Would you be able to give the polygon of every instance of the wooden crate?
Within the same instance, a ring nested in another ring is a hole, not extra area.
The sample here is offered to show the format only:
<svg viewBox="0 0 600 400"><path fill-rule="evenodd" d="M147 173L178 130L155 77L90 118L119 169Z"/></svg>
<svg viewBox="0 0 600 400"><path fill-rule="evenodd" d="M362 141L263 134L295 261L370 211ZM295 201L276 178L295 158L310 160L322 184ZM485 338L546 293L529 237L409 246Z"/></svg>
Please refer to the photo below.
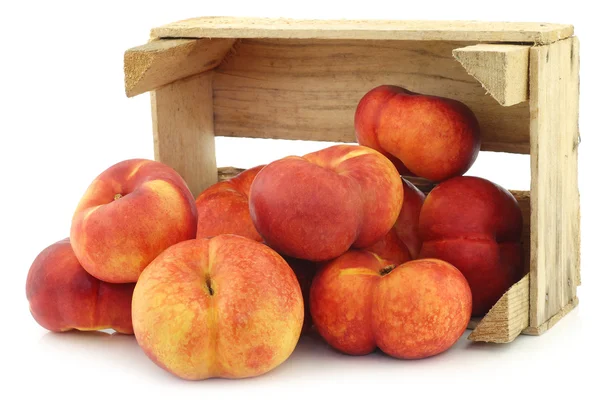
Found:
<svg viewBox="0 0 600 400"><path fill-rule="evenodd" d="M148 44L125 51L125 93L131 97L151 90L155 158L174 167L187 181L195 196L219 179L215 158L214 136L295 139L354 143L353 114L358 101L370 89L381 84L397 84L418 92L455 98L467 104L476 114L482 127L482 151L531 154L531 192L515 192L525 219L523 242L528 255L528 274L505 293L481 321L473 321L470 339L477 341L510 342L521 333L540 335L577 305L576 289L580 282L580 223L577 167L579 76L579 45L572 26L542 23L437 22L427 21L313 21L214 17L185 20L153 29ZM232 170L221 170L223 177Z"/></svg>

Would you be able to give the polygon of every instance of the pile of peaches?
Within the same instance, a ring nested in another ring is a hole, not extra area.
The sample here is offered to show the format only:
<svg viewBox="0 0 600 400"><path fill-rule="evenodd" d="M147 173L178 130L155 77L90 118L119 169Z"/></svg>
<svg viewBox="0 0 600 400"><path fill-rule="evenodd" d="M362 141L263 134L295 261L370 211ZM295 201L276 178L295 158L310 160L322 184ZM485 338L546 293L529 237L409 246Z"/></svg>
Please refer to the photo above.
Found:
<svg viewBox="0 0 600 400"><path fill-rule="evenodd" d="M523 275L522 214L514 197L505 189L483 178L461 176L473 165L481 146L478 120L467 106L455 100L410 92L395 86L380 86L366 93L357 106L354 123L358 145L337 145L302 156L290 156L246 171L208 188L195 199L184 181L171 167L156 161L136 159L116 163L94 179L74 211L69 237L42 250L30 267L25 288L32 315L41 326L52 331L113 329L122 334L132 334L151 361L180 378L196 380L212 377L236 378L256 376L274 369L290 356L303 332L316 332L333 348L350 355L365 355L377 349L400 360L430 357L449 349L462 336L472 316L483 316L512 284ZM404 177L419 176L437 184L426 196Z"/></svg>

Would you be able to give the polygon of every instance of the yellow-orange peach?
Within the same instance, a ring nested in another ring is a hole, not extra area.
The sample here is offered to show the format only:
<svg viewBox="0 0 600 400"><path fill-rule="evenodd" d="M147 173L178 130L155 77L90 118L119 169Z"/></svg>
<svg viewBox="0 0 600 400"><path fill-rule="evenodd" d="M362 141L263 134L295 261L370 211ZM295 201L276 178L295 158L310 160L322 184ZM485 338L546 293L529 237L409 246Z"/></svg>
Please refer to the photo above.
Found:
<svg viewBox="0 0 600 400"><path fill-rule="evenodd" d="M286 360L295 348L301 332L304 311L301 290L292 270L282 257L265 245L244 237L226 234L207 239L194 239L177 244L164 251L143 271L134 291L132 307L133 326L137 341L147 355L159 366L184 379L199 380L212 377L239 378L255 376L268 372Z"/></svg>
<svg viewBox="0 0 600 400"><path fill-rule="evenodd" d="M366 147L350 145L337 145L300 157L287 157L265 166L257 175L251 187L249 204L251 217L256 228L267 244L279 252L292 257L315 261L323 261L339 256L353 246L359 248L368 247L384 237L394 224L402 207L403 193L401 177L391 162L378 152Z"/></svg>
<svg viewBox="0 0 600 400"><path fill-rule="evenodd" d="M420 212L425 196L417 187L403 178L403 184L404 198L402 208L399 216L393 227L383 239L371 246L365 249L376 254L382 258L386 259L398 264L417 258L421 247L421 242L418 232Z"/></svg>
<svg viewBox="0 0 600 400"><path fill-rule="evenodd" d="M136 282L142 270L161 252L175 243L194 238L196 233L197 213L193 197L186 184L176 171L165 164L150 160L132 159L114 165L103 172L91 183L77 207L72 220L70 237L74 252L87 272L101 280L114 283Z"/></svg>
<svg viewBox="0 0 600 400"><path fill-rule="evenodd" d="M251 185L256 175L263 167L262 165L247 170L228 180L214 184L201 193L196 200L196 205L198 213L197 238L206 238L216 236L220 234L235 234L262 242L262 238L256 230L251 219L248 204L248 199Z"/></svg>
<svg viewBox="0 0 600 400"><path fill-rule="evenodd" d="M334 348L351 355L363 355L374 351L377 347L387 354L398 358L417 359L436 355L450 348L460 337L467 327L471 313L471 293L466 279L455 267L443 261L435 259L413 260L398 266L369 252L352 250L326 264L314 278L310 295L310 306L314 325L323 338Z"/></svg>
<svg viewBox="0 0 600 400"><path fill-rule="evenodd" d="M67 238L49 246L36 257L29 270L26 283L26 294L33 317L41 326L51 331L60 332L74 330L86 331L107 329L111 328L120 333L132 334L131 304L134 284L114 284L103 282L93 277L82 268L73 251Z"/></svg>
<svg viewBox="0 0 600 400"><path fill-rule="evenodd" d="M417 175L433 181L440 181L464 174L474 162L480 149L480 129L477 119L468 106L456 100L437 96L415 93L398 86L384 85L373 89L363 96L358 105L355 114L355 130L358 143L380 151L392 160L402 175Z"/></svg>

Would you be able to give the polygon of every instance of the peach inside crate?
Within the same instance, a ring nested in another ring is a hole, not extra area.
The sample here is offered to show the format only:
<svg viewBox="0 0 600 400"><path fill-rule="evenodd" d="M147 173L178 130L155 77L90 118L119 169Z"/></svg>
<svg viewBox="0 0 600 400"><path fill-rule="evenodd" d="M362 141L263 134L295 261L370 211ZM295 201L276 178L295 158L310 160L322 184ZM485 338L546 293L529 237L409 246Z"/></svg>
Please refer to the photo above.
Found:
<svg viewBox="0 0 600 400"><path fill-rule="evenodd" d="M239 171L233 168L216 168L214 136L288 139L355 143L353 117L357 103L368 90L382 84L397 84L416 92L453 98L469 105L481 124L482 151L530 154L531 166L530 191L514 191L525 221L522 239L526 254L526 275L510 288L483 318L471 321L470 340L504 343L513 341L520 333L541 335L578 304L576 292L580 282L580 217L577 167L579 94L579 44L571 25L539 23L400 21L331 21L205 17L176 22L153 29L148 43L125 51L124 61L126 94L130 97L150 91L156 159L175 168L188 183L195 196L212 184ZM412 181L426 192L432 187L418 179Z"/></svg>

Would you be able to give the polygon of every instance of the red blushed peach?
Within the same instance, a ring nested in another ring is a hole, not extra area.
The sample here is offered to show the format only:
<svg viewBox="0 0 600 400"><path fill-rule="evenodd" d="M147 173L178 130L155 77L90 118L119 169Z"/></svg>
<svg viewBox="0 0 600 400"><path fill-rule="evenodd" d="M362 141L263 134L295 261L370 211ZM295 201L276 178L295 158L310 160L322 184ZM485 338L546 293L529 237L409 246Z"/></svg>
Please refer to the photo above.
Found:
<svg viewBox="0 0 600 400"><path fill-rule="evenodd" d="M36 258L30 268L26 284L26 294L33 317L43 327L51 331L60 332L76 329L82 331L101 330L111 328L120 333L132 334L131 304L134 284L114 284L103 282L93 277L82 268L73 251L68 238L48 246Z"/></svg>
<svg viewBox="0 0 600 400"><path fill-rule="evenodd" d="M262 238L256 230L251 219L248 204L248 199L251 185L256 175L264 166L258 166L245 171L230 179L213 185L201 193L196 200L196 205L198 213L197 238L213 237L222 234L235 234L262 242Z"/></svg>
<svg viewBox="0 0 600 400"><path fill-rule="evenodd" d="M355 114L355 130L358 143L380 151L391 159L402 175L417 175L433 181L441 181L464 174L474 162L480 149L480 130L478 122L472 111L464 104L456 100L435 96L415 93L398 86L384 85L373 89L363 96L358 105Z"/></svg>
<svg viewBox="0 0 600 400"><path fill-rule="evenodd" d="M378 347L385 353L394 357L406 359L417 359L436 355L450 348L460 337L467 327L471 313L471 293L466 279L455 267L441 260L425 259L410 261L398 266L367 251L350 251L328 263L314 277L310 295L310 308L315 327L328 344L338 350L351 355L362 355L370 353Z"/></svg>
<svg viewBox="0 0 600 400"><path fill-rule="evenodd" d="M143 271L134 291L132 307L133 326L137 341L147 355L159 366L184 379L197 380L213 377L238 378L255 376L268 372L286 360L295 348L301 332L304 311L301 290L292 270L282 257L266 246L250 239L235 235L220 235L209 239L196 239L177 244L164 251Z"/></svg>
<svg viewBox="0 0 600 400"><path fill-rule="evenodd" d="M515 198L510 192L487 180L475 177L457 177L441 183L431 191L425 200L420 216L420 234L423 241L420 257L442 259L456 266L465 276L470 284L473 296L473 316L483 316L509 288L523 276L523 250L520 241L523 223L521 211Z"/></svg>
<svg viewBox="0 0 600 400"><path fill-rule="evenodd" d="M176 171L164 164L150 160L134 159L118 163L101 173L90 185L77 207L72 220L70 237L74 252L84 268L92 275L101 280L114 283L136 282L142 270L161 252L175 243L194 238L196 234L197 212L193 197L186 184Z"/></svg>
<svg viewBox="0 0 600 400"><path fill-rule="evenodd" d="M402 208L399 216L393 227L383 239L371 246L365 249L376 254L382 258L386 259L398 264L417 258L421 247L421 241L418 234L419 218L420 212L425 196L422 192L411 183L402 178L404 197Z"/></svg>
<svg viewBox="0 0 600 400"><path fill-rule="evenodd" d="M249 204L251 218L257 230L267 244L279 252L292 257L315 261L323 261L339 256L352 246L360 248L367 247L382 239L391 228L398 217L403 199L402 181L397 171L389 160L378 152L363 146L337 145L300 157L287 157L269 164L258 173L251 187Z"/></svg>

